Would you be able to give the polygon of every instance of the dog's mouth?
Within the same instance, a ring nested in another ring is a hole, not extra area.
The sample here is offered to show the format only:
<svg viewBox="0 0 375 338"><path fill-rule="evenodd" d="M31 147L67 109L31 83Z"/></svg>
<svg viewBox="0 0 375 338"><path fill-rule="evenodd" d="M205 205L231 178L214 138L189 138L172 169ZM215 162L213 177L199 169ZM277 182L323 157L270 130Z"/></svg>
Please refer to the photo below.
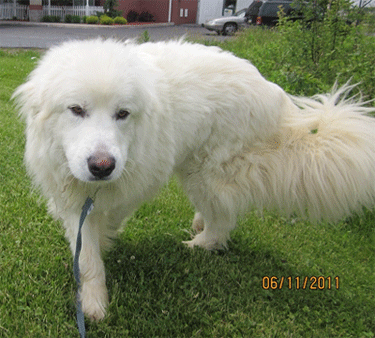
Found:
<svg viewBox="0 0 375 338"><path fill-rule="evenodd" d="M90 181L88 182L107 182L112 180L112 178L110 177L106 177L100 178L92 176L90 176L88 180Z"/></svg>

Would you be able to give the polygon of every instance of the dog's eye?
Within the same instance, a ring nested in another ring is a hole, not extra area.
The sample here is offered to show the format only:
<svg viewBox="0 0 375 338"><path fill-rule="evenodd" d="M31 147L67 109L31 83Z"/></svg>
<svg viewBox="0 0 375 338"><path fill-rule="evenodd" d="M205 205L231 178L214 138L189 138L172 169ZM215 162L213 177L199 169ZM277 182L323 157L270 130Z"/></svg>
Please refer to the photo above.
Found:
<svg viewBox="0 0 375 338"><path fill-rule="evenodd" d="M130 113L129 111L124 109L120 109L116 114L116 120L123 120L127 118Z"/></svg>
<svg viewBox="0 0 375 338"><path fill-rule="evenodd" d="M78 105L73 105L68 108L72 111L73 114L77 116L84 117L86 114L85 110L80 106Z"/></svg>

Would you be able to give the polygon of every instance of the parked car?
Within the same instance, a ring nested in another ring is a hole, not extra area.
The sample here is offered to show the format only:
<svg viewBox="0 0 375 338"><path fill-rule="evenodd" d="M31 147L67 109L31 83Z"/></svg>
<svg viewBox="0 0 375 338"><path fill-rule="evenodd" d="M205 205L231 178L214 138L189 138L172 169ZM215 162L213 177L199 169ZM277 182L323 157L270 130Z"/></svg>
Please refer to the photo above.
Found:
<svg viewBox="0 0 375 338"><path fill-rule="evenodd" d="M218 18L216 19L208 20L206 23L202 24L203 27L211 31L215 31L219 34L228 35L232 35L240 28L248 26L248 19L245 15L248 9L247 8L241 10L237 12L232 16Z"/></svg>
<svg viewBox="0 0 375 338"><path fill-rule="evenodd" d="M286 16L295 16L294 20L300 17L295 15L295 11L292 7L293 0L266 0L261 6L259 10L258 15L256 22L257 25L267 25L271 26L275 25L278 21L278 13L280 10L282 8Z"/></svg>
<svg viewBox="0 0 375 338"><path fill-rule="evenodd" d="M254 25L256 24L256 21L258 16L259 10L263 3L263 1L254 0L249 7L246 12L245 16L248 20L248 23Z"/></svg>

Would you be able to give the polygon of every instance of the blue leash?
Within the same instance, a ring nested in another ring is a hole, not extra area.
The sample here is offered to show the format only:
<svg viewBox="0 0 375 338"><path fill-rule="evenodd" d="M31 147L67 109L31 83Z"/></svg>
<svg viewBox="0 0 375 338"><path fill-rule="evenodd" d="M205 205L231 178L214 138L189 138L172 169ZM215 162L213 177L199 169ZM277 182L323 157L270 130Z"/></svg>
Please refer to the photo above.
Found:
<svg viewBox="0 0 375 338"><path fill-rule="evenodd" d="M80 216L78 233L77 235L76 248L73 265L73 271L76 282L78 288L77 293L77 323L80 335L81 338L85 338L86 329L85 328L84 315L82 309L82 305L80 300L79 293L81 286L80 278L79 259L80 254L82 246L82 236L81 231L84 221L86 217L92 210L94 206L93 201L89 196L85 202L82 208L82 212Z"/></svg>

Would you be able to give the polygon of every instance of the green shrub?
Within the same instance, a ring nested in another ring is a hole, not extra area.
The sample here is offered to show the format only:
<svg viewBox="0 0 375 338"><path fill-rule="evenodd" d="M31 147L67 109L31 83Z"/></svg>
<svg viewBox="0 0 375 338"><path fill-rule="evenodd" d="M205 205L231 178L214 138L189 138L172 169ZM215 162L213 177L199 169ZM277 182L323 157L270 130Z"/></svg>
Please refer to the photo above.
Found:
<svg viewBox="0 0 375 338"><path fill-rule="evenodd" d="M114 20L110 17L106 15L104 15L100 17L100 24L107 25L112 25L114 24Z"/></svg>
<svg viewBox="0 0 375 338"><path fill-rule="evenodd" d="M51 22L51 17L48 15L46 15L41 18L41 22Z"/></svg>
<svg viewBox="0 0 375 338"><path fill-rule="evenodd" d="M105 15L110 17L113 18L120 16L122 16L122 11L116 10L115 7L118 7L118 0L106 0L103 6L104 11Z"/></svg>
<svg viewBox="0 0 375 338"><path fill-rule="evenodd" d="M60 16L59 16L46 15L42 17L41 21L44 22L60 22L61 20Z"/></svg>
<svg viewBox="0 0 375 338"><path fill-rule="evenodd" d="M317 86L323 91L327 90L326 85L332 86L336 79L341 85L352 78L352 83L362 82L361 89L370 97L375 97L375 80L373 75L375 71L375 43L373 38L363 33L363 25L358 23L358 11L346 0L333 1L330 7L324 6L324 0L318 0L314 6L301 4L305 19L293 22L281 17L278 29L280 42L277 49L278 61L281 65L287 85L293 90L297 90L303 95L311 95Z"/></svg>
<svg viewBox="0 0 375 338"><path fill-rule="evenodd" d="M72 15L68 14L65 17L64 22L67 23L80 23L80 17L76 15Z"/></svg>
<svg viewBox="0 0 375 338"><path fill-rule="evenodd" d="M72 18L72 23L80 23L81 21L81 20L80 16L76 15L73 15Z"/></svg>
<svg viewBox="0 0 375 338"><path fill-rule="evenodd" d="M68 14L65 16L64 22L67 23L72 23L72 15Z"/></svg>
<svg viewBox="0 0 375 338"><path fill-rule="evenodd" d="M95 24L99 23L99 18L96 16L88 16L86 19L86 23L89 24Z"/></svg>
<svg viewBox="0 0 375 338"><path fill-rule="evenodd" d="M116 24L124 25L127 24L127 20L123 17L117 16L119 17L115 17L114 22Z"/></svg>
<svg viewBox="0 0 375 338"><path fill-rule="evenodd" d="M139 43L145 43L150 41L150 36L148 32L148 30L145 30L138 39Z"/></svg>

